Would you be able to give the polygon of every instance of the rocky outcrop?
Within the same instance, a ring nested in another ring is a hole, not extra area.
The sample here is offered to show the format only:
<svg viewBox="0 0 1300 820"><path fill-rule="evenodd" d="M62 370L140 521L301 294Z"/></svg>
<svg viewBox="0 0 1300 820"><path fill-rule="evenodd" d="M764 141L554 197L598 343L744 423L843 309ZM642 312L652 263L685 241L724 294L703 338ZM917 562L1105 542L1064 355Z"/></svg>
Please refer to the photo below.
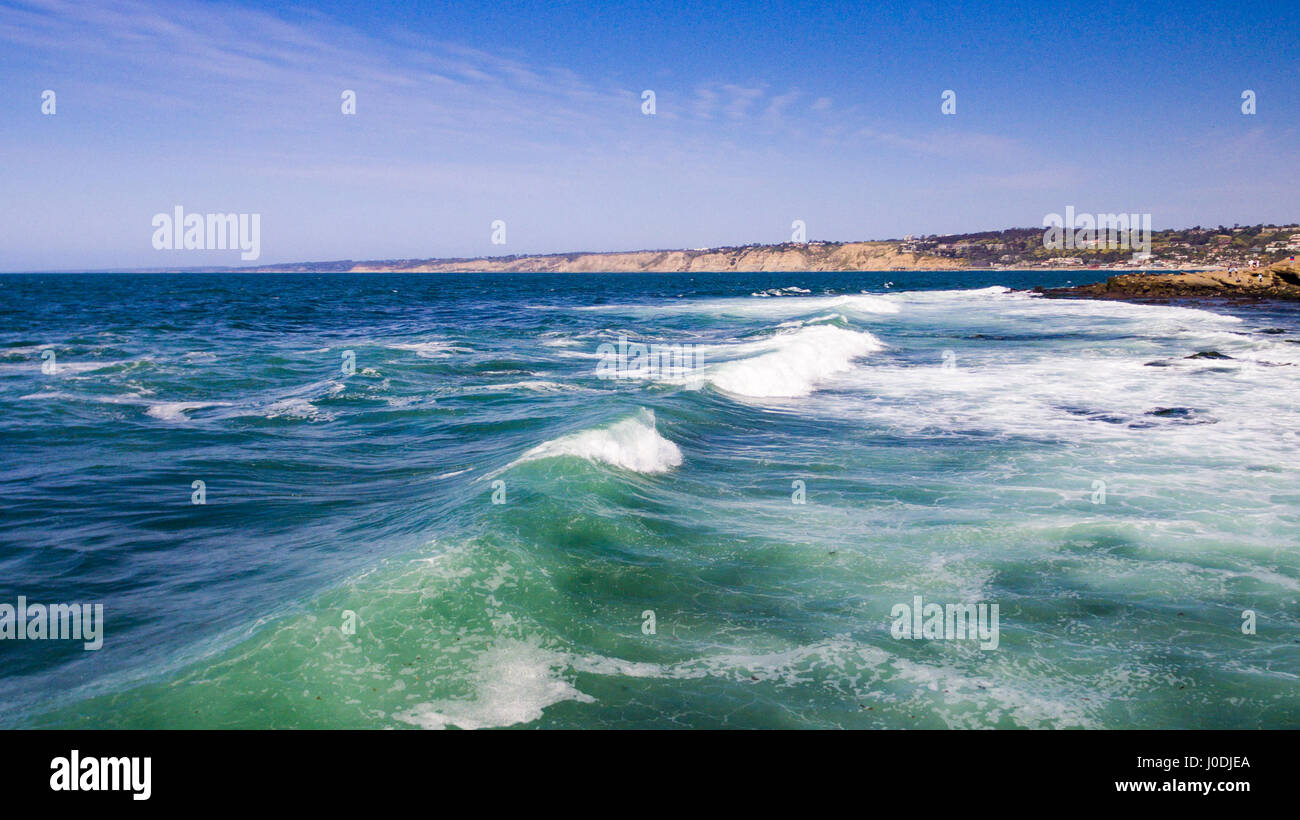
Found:
<svg viewBox="0 0 1300 820"><path fill-rule="evenodd" d="M1156 300L1222 298L1300 300L1300 262L1284 261L1259 269L1240 269L1232 272L1224 270L1183 273L1151 274L1137 273L1114 276L1101 283L1065 288L1048 289L1038 288L1033 289L1049 297L1066 298L1070 297L1133 300Z"/></svg>

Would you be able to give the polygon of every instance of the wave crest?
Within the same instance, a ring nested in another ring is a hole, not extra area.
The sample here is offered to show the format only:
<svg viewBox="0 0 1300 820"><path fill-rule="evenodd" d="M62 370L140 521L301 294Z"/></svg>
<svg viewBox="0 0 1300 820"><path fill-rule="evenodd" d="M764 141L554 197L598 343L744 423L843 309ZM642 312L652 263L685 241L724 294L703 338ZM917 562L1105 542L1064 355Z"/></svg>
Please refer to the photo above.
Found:
<svg viewBox="0 0 1300 820"><path fill-rule="evenodd" d="M712 366L705 374L705 380L728 393L761 398L795 397L807 395L828 377L851 369L853 359L884 349L884 345L870 333L849 330L831 325L810 325L791 333L782 333L757 343L741 346L741 350L756 352L753 356Z"/></svg>
<svg viewBox="0 0 1300 820"><path fill-rule="evenodd" d="M569 456L605 464L634 472L650 474L663 473L681 465L683 458L677 445L657 433L654 411L642 408L634 415L606 427L585 430L545 442L524 453L514 464L549 458Z"/></svg>

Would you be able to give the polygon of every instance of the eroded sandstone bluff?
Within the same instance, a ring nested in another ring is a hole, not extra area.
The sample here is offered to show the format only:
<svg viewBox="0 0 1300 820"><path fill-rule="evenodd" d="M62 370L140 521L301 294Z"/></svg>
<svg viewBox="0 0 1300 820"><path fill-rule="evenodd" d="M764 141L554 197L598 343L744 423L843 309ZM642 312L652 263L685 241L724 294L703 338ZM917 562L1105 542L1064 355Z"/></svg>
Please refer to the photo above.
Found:
<svg viewBox="0 0 1300 820"><path fill-rule="evenodd" d="M1057 298L1091 298L1133 300L1224 298L1300 300L1300 261L1283 261L1258 270L1242 269L1232 272L1226 270L1152 274L1136 273L1113 276L1104 282L1067 288L1035 288L1034 292Z"/></svg>
<svg viewBox="0 0 1300 820"><path fill-rule="evenodd" d="M930 270L968 268L970 261L901 251L895 242L821 242L679 250L555 254L461 259L389 260L384 261L265 266L254 269L263 272L286 272L333 269L355 272L680 272L761 272Z"/></svg>

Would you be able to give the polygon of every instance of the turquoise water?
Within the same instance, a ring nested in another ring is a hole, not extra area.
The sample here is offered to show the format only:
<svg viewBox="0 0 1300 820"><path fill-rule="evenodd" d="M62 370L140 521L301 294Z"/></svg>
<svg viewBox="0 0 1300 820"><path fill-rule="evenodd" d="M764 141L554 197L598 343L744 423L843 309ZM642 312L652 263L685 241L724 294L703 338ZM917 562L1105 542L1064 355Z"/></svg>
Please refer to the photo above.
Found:
<svg viewBox="0 0 1300 820"><path fill-rule="evenodd" d="M102 650L71 641L0 641L0 723L7 726L268 728L693 727L1300 727L1300 408L1300 323L1293 307L1169 306L1050 300L1005 290L1084 278L1087 273L946 273L663 275L7 275L0 307L0 601L103 603L106 620ZM891 612L920 595L927 602L999 606L997 648L966 639L896 639ZM701 360L661 378L598 379L602 345L620 339L692 346Z"/></svg>

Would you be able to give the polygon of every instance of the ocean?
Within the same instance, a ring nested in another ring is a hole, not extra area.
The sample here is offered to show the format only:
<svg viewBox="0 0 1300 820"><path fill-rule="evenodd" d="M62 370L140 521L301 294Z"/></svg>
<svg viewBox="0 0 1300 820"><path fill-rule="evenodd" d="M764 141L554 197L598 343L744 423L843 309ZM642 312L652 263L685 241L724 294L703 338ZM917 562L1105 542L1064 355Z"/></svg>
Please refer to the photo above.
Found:
<svg viewBox="0 0 1300 820"><path fill-rule="evenodd" d="M12 274L0 278L0 604L102 604L102 647L75 640L0 639L0 726L72 728L1300 728L1300 320L1294 306L1164 305L1048 299L1008 289L1097 281L1104 271L630 274ZM998 613L978 637L929 624L934 605ZM672 346L672 363L644 365L636 344Z"/></svg>

